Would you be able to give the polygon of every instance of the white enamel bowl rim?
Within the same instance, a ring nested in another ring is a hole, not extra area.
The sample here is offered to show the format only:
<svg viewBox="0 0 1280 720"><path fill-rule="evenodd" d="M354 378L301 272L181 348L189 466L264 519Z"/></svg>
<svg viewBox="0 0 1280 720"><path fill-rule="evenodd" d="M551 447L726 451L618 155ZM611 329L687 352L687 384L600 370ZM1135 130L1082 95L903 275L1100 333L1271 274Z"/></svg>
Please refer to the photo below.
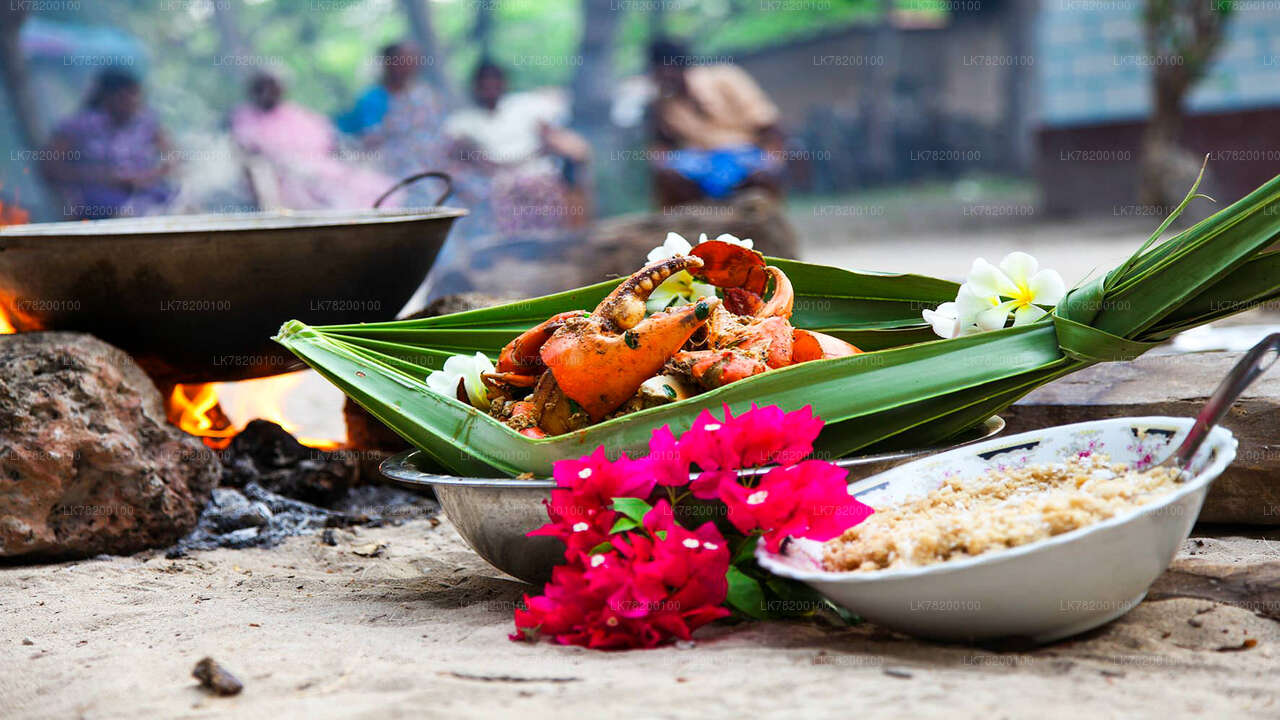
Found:
<svg viewBox="0 0 1280 720"><path fill-rule="evenodd" d="M1219 425L1213 429L1198 453L1197 458L1216 450L1215 456L1179 488L1142 506L1088 526L1016 547L929 565L863 572L847 571L803 570L789 563L779 554L769 553L762 544L757 547L756 558L764 568L777 575L797 580L854 585L868 585L920 577L960 574L978 565L1004 562L1059 546L1068 545L1098 531L1128 523L1139 517L1154 513L1201 489L1218 477L1235 458L1238 442L1229 430ZM1162 416L1116 418L1057 426L1001 437L949 451L898 466L883 473L866 478L850 486L851 493L856 494L881 484L884 475L905 473L926 463L934 465L930 472L939 472L936 463L1018 445L1018 440L1029 441L1044 438L1048 435L1111 425L1141 425L1173 427L1180 433L1194 424L1194 419ZM806 546L821 546L818 541L799 541ZM1177 448L1171 441L1169 452Z"/></svg>

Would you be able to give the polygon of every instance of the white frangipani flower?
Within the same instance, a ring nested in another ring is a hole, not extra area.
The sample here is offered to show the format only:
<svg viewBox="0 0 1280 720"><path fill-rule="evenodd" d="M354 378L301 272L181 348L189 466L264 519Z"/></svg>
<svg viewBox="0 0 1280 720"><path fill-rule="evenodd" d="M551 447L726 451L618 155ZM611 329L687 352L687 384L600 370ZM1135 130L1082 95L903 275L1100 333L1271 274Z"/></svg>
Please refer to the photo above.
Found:
<svg viewBox="0 0 1280 720"><path fill-rule="evenodd" d="M978 297L998 296L1004 300L981 313L978 322L979 326L988 329L1003 327L1010 312L1014 315L1014 325L1018 326L1036 322L1048 313L1042 306L1056 306L1066 293L1065 282L1056 271L1048 269L1041 270L1036 259L1023 251L1007 254L996 267L981 258L974 261L966 283Z"/></svg>
<svg viewBox="0 0 1280 720"><path fill-rule="evenodd" d="M443 369L431 372L426 379L429 388L438 393L454 399L459 399L459 389L460 383L471 406L481 409L488 409L490 404L486 388L481 377L483 373L495 371L494 364L482 353L476 352L474 356L454 355L445 360Z"/></svg>
<svg viewBox="0 0 1280 720"><path fill-rule="evenodd" d="M1065 296L1065 283L1056 271L1039 269L1038 262L1027 253L1015 252L1007 255L997 267L980 258L974 262L966 282L960 286L956 300L922 312L924 319L940 337L950 338L1003 328L1012 312L1015 326L1036 322L1048 313L1042 306L1055 306Z"/></svg>
<svg viewBox="0 0 1280 720"><path fill-rule="evenodd" d="M931 325L934 332L940 337L948 339L961 335L961 325L956 302L946 302L941 304L935 309L923 309L922 316L925 322Z"/></svg>
<svg viewBox="0 0 1280 720"><path fill-rule="evenodd" d="M669 232L663 244L651 250L647 256L647 264L657 261L677 256L688 255L692 249L692 245L682 236L674 232Z"/></svg>
<svg viewBox="0 0 1280 720"><path fill-rule="evenodd" d="M984 313L999 304L999 298L993 296L983 297L976 294L968 284L962 284L958 292L956 301L941 304L934 310L925 309L922 313L924 320L931 325L936 334L944 338L958 337L996 328L984 326L980 323Z"/></svg>

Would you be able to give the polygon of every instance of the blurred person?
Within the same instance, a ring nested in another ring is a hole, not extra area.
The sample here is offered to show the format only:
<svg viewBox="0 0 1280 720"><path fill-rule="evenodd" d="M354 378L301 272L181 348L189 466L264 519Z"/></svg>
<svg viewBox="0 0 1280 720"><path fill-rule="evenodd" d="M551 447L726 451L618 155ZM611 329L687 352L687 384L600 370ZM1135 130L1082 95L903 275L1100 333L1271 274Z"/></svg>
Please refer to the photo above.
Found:
<svg viewBox="0 0 1280 720"><path fill-rule="evenodd" d="M261 160L270 169L265 178L251 172L260 203L295 209L339 208L366 209L395 181L383 174L346 163L336 156L338 135L328 118L285 99L281 79L264 71L253 76L248 83L248 103L235 109L231 116L231 133L238 146L254 160ZM262 203L262 196L270 196L274 202Z"/></svg>
<svg viewBox="0 0 1280 720"><path fill-rule="evenodd" d="M465 234L473 235L485 232L507 235L544 230L556 230L586 222L582 174L591 152L586 140L559 125L560 109L533 94L508 95L506 72L492 61L482 60L473 73L472 92L473 106L451 114L445 123L445 133L454 143L454 156L460 160L460 173L488 180L487 202L477 211L474 207Z"/></svg>
<svg viewBox="0 0 1280 720"><path fill-rule="evenodd" d="M153 113L144 106L141 84L134 74L116 69L106 69L98 75L83 107L56 127L48 148L50 160L46 173L51 183L63 196L67 215L74 219L94 219L152 214L163 211L175 195L172 177L171 145Z"/></svg>
<svg viewBox="0 0 1280 720"><path fill-rule="evenodd" d="M745 188L759 187L778 197L781 193L780 180L783 165L780 159L783 137L778 128L779 110L749 74L733 64L699 65L683 44L661 38L650 45L651 73L658 95L650 109L652 143L651 164L658 203L662 208L709 199L722 200Z"/></svg>
<svg viewBox="0 0 1280 720"><path fill-rule="evenodd" d="M379 82L361 95L352 109L336 117L337 129L356 138L364 149L375 155L377 168L398 180L421 171L447 169L450 144L441 131L446 107L437 92L418 78L424 58L415 44L400 41L384 47L378 57L383 70ZM432 204L439 190L419 182L404 190L404 204L420 206Z"/></svg>

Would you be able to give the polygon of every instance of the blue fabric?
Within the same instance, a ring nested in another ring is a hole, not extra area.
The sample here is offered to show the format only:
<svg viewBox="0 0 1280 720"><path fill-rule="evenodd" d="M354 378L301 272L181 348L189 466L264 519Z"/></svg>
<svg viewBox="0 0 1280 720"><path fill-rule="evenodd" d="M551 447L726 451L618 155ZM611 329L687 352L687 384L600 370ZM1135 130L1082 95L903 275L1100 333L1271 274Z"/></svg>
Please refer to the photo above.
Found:
<svg viewBox="0 0 1280 720"><path fill-rule="evenodd" d="M389 110L390 96L387 90L381 85L376 85L361 95L352 109L335 117L335 123L341 131L348 134L359 135L380 124Z"/></svg>
<svg viewBox="0 0 1280 720"><path fill-rule="evenodd" d="M768 165L767 157L760 148L748 145L710 150L692 149L676 150L670 154L666 166L694 182L712 199L725 199L752 174Z"/></svg>

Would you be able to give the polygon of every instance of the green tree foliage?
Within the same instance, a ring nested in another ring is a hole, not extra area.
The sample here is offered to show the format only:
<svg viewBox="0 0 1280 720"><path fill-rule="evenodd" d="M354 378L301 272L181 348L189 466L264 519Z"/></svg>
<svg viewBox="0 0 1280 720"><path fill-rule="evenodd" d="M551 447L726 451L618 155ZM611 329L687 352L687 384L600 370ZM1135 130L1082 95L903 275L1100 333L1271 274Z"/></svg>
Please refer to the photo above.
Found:
<svg viewBox="0 0 1280 720"><path fill-rule="evenodd" d="M117 26L138 38L150 51L147 82L152 101L170 126L214 130L243 95L242 77L256 68L280 71L287 78L291 98L324 112L335 112L349 105L362 87L375 80L378 68L370 61L380 46L410 34L400 3L393 0L116 0L81 4L74 10L37 13L62 22ZM618 74L642 72L653 7L663 6L662 24L670 34L688 39L697 53L732 55L874 19L882 0L616 0L620 21L615 61ZM479 2L492 12L491 52L494 59L510 68L513 88L567 84L574 71L582 22L582 4L576 0L437 0L427 3L455 86L463 88L480 52L473 33ZM243 53L236 53L219 31L214 10L230 13L239 32ZM896 10L927 14L943 13L941 0L893 0Z"/></svg>

